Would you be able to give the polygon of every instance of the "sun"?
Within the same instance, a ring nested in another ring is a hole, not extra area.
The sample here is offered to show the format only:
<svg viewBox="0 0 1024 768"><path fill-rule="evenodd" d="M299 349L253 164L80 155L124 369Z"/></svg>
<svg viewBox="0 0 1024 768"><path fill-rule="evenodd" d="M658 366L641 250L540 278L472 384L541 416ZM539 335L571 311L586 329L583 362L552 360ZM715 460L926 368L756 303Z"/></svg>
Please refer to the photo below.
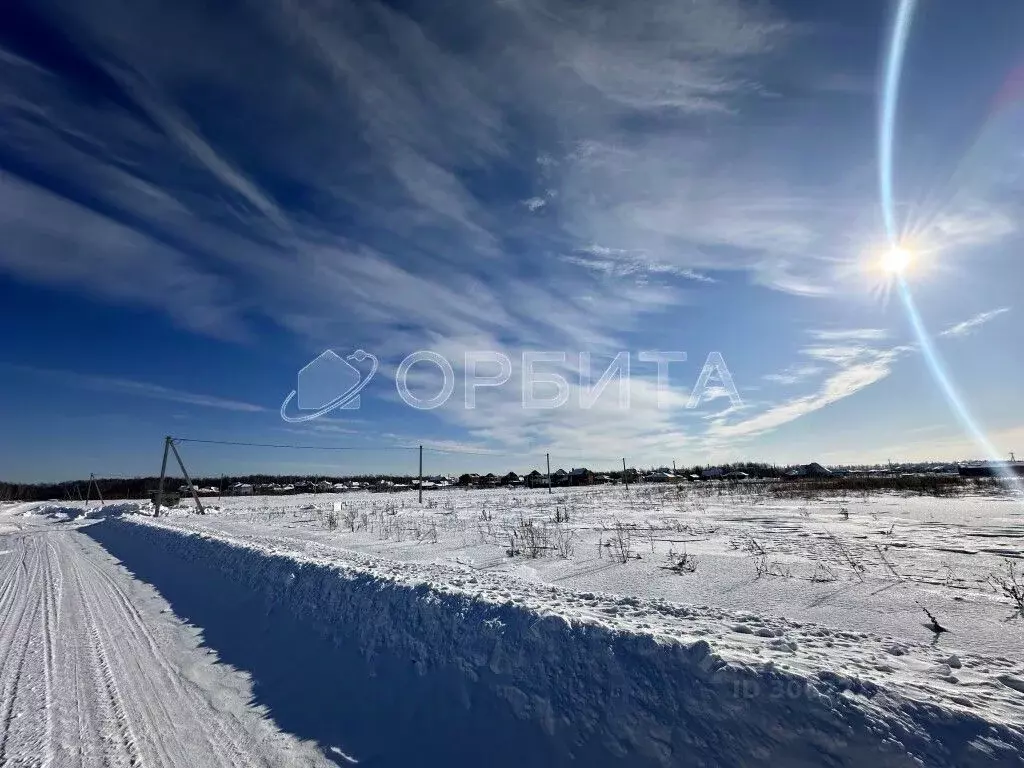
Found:
<svg viewBox="0 0 1024 768"><path fill-rule="evenodd" d="M914 255L912 251L905 247L899 246L894 246L887 251L882 255L880 264L883 271L895 277L903 275L913 263L914 259Z"/></svg>

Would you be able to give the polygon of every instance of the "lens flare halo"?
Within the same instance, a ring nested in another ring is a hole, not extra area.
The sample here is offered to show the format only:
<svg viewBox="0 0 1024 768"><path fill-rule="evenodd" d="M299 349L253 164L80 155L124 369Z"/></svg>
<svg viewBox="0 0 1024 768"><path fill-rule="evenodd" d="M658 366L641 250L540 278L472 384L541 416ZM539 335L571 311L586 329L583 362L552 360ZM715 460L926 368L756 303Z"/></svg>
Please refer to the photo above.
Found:
<svg viewBox="0 0 1024 768"><path fill-rule="evenodd" d="M915 254L910 248L897 245L890 248L884 252L881 258L881 266L883 270L890 275L895 276L903 276L912 265L915 259Z"/></svg>

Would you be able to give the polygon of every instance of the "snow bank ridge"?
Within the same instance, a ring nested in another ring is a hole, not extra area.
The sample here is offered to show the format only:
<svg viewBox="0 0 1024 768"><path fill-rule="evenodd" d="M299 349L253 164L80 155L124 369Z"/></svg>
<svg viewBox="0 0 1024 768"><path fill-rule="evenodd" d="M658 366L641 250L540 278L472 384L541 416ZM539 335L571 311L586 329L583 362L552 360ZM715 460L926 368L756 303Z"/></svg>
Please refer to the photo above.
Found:
<svg viewBox="0 0 1024 768"><path fill-rule="evenodd" d="M458 679L459 695L429 705L465 708L466 728L485 729L493 724L474 721L473 700L482 695L497 697L520 720L551 745L551 766L585 758L587 765L684 766L927 766L1020 765L1024 757L1024 736L1012 726L988 722L970 714L906 698L837 674L808 677L769 664L751 665L724 662L706 640L686 641L647 632L624 632L578 616L524 606L513 591L496 592L477 582L470 571L455 584L410 578L399 564L368 560L356 568L348 561L280 552L273 545L184 530L171 523L136 517L103 520L100 539L117 540L120 546L171 553L185 567L196 561L262 597L268 610L285 611L337 644L357 648L370 668L382 659L405 659L421 675ZM589 604L607 599L586 594ZM608 611L615 612L617 603L608 597Z"/></svg>

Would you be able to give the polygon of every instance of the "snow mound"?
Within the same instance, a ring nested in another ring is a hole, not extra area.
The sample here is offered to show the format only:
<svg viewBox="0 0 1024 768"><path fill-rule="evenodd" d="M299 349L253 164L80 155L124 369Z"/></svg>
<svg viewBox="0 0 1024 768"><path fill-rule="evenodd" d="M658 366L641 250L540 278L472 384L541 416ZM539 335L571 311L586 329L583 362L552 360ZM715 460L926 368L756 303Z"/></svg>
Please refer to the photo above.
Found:
<svg viewBox="0 0 1024 768"><path fill-rule="evenodd" d="M58 521L69 521L74 520L82 516L85 512L84 508L77 506L46 504L29 510L24 513L24 517L39 516L46 517Z"/></svg>
<svg viewBox="0 0 1024 768"><path fill-rule="evenodd" d="M353 554L345 558L310 545L304 552L290 551L279 542L190 530L180 521L134 517L110 519L92 528L92 534L130 567L157 552L183 574L202 569L260 599L265 615L286 614L347 652L355 649L369 672L402 659L409 673L429 680L436 700L416 702L423 712L458 709L467 733L507 742L499 730L516 721L534 760L550 765L711 766L963 766L1020 765L1024 751L1021 724L971 711L972 697L945 695L942 688L889 685L873 674L902 661L878 639L755 616L639 599L569 591L446 566L400 563ZM841 646L837 653L875 661L872 675L858 665L822 668L823 660L799 657L816 637ZM368 707L404 699L404 690L390 690L386 675L379 686L367 689ZM1013 699L1005 711L1020 711L1019 677L1006 672L995 683ZM433 750L422 754L422 764L438 764L459 754ZM523 756L495 751L493 765L514 765ZM478 701L500 701L501 718ZM748 656L728 644L737 637Z"/></svg>
<svg viewBox="0 0 1024 768"><path fill-rule="evenodd" d="M105 504L97 508L87 509L86 516L90 518L104 518L108 517L142 513L144 504L140 502L121 502Z"/></svg>
<svg viewBox="0 0 1024 768"><path fill-rule="evenodd" d="M145 502L131 501L102 503L94 506L84 503L61 504L57 503L30 504L20 515L25 518L38 517L44 517L59 522L69 522L85 518L90 519L102 519L108 517L142 513L144 508L148 506Z"/></svg>

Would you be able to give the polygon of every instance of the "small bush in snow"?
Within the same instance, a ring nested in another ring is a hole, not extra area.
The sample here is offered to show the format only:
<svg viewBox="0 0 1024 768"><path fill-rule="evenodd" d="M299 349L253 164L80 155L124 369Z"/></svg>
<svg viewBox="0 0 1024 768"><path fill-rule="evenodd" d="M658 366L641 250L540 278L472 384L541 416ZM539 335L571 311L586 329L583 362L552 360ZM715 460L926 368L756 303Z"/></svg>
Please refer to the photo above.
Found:
<svg viewBox="0 0 1024 768"><path fill-rule="evenodd" d="M648 522L646 527L639 529L637 532L641 539L648 543L652 556L655 552L655 546L661 529L656 528L654 525Z"/></svg>
<svg viewBox="0 0 1024 768"><path fill-rule="evenodd" d="M506 553L511 557L522 555L532 558L544 557L553 554L567 559L574 555L576 536L573 531L561 524L552 524L547 521L528 519L521 516L514 523L503 527L503 537L509 544Z"/></svg>
<svg viewBox="0 0 1024 768"><path fill-rule="evenodd" d="M764 546L754 538L750 538L743 543L742 548L749 553L754 562L755 570L755 579L759 579L765 576L770 576L784 578L793 578L793 565L769 560L768 553Z"/></svg>
<svg viewBox="0 0 1024 768"><path fill-rule="evenodd" d="M640 559L639 555L634 553L632 549L632 538L630 528L620 522L616 522L612 536L605 545L610 551L613 559L623 564L627 563L631 559Z"/></svg>
<svg viewBox="0 0 1024 768"><path fill-rule="evenodd" d="M684 550L681 554L677 553L670 549L668 556L669 566L668 564L667 569L679 574L696 572L697 568L697 558Z"/></svg>
<svg viewBox="0 0 1024 768"><path fill-rule="evenodd" d="M948 631L945 627L941 625L935 616L924 606L918 603L919 606L929 619L929 621L923 625L934 633L937 641L940 634L948 632Z"/></svg>
<svg viewBox="0 0 1024 768"><path fill-rule="evenodd" d="M1006 574L995 574L989 577L989 582L995 590L1010 600L1015 604L1016 610L1013 616L1018 617L1024 616L1024 574L1019 571L1016 563L1009 559L1005 559Z"/></svg>
<svg viewBox="0 0 1024 768"><path fill-rule="evenodd" d="M339 521L338 520L338 513L332 509L333 510L326 511L322 517L324 526L329 530L334 530L338 528Z"/></svg>
<svg viewBox="0 0 1024 768"><path fill-rule="evenodd" d="M560 558L568 559L573 556L575 549L576 534L571 529L561 526L556 526L553 539L555 550Z"/></svg>

